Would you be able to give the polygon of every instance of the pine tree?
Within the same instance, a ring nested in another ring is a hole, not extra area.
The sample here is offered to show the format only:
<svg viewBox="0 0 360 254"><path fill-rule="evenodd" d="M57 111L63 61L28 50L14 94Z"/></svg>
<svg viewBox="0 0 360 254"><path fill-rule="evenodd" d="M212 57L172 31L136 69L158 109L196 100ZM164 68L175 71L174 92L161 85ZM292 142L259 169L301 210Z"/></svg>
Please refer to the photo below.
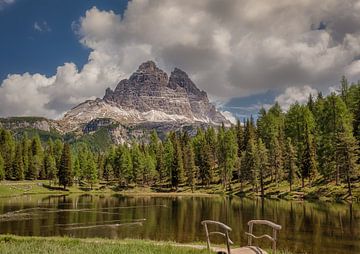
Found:
<svg viewBox="0 0 360 254"><path fill-rule="evenodd" d="M308 178L310 183L315 176L317 172L315 152L314 146L311 134L310 133L306 127L305 132L306 137L305 140L304 149L302 157L301 170L302 184L302 188L304 188L304 181L307 177Z"/></svg>
<svg viewBox="0 0 360 254"><path fill-rule="evenodd" d="M57 172L58 172L60 165L61 158L63 150L63 146L64 146L61 140L60 139L56 139L54 143L54 157L56 162Z"/></svg>
<svg viewBox="0 0 360 254"><path fill-rule="evenodd" d="M97 182L98 178L98 174L97 165L95 161L94 157L92 153L90 153L88 158L88 162L86 172L86 179L89 184L90 184L90 188L93 189L93 185Z"/></svg>
<svg viewBox="0 0 360 254"><path fill-rule="evenodd" d="M5 178L10 180L12 178L13 172L13 162L15 155L15 143L12 135L10 131L6 130L0 130L0 152L2 155L4 162L4 164Z"/></svg>
<svg viewBox="0 0 360 254"><path fill-rule="evenodd" d="M29 156L31 151L30 150L30 143L31 143L26 132L25 132L22 139L22 154L23 158L24 172L25 175L28 175L29 169Z"/></svg>
<svg viewBox="0 0 360 254"><path fill-rule="evenodd" d="M2 156L0 152L0 181L5 179L4 163L3 157Z"/></svg>
<svg viewBox="0 0 360 254"><path fill-rule="evenodd" d="M341 83L341 88L340 92L341 98L347 106L348 105L349 105L348 95L349 91L349 86L348 81L345 76L342 76L340 83Z"/></svg>
<svg viewBox="0 0 360 254"><path fill-rule="evenodd" d="M352 190L351 181L352 177L358 177L359 173L359 166L357 163L359 147L358 146L355 139L352 134L351 126L343 126L343 127L338 136L337 143L337 152L339 160L339 170L341 175L345 180L347 184L349 196L352 196Z"/></svg>
<svg viewBox="0 0 360 254"><path fill-rule="evenodd" d="M40 139L38 135L37 135L32 139L30 151L31 149L29 164L29 169L27 177L29 180L33 180L38 179L43 169L43 150L42 148Z"/></svg>
<svg viewBox="0 0 360 254"><path fill-rule="evenodd" d="M285 168L287 175L287 180L289 184L290 188L290 191L292 191L292 187L296 176L296 160L297 162L296 156L296 152L294 147L292 144L291 138L288 138L286 144Z"/></svg>
<svg viewBox="0 0 360 254"><path fill-rule="evenodd" d="M179 139L174 135L175 136L173 142L172 141L174 148L174 157L172 161L171 168L171 183L172 187L178 189L179 185L183 183L184 181L184 175L183 158L182 151Z"/></svg>
<svg viewBox="0 0 360 254"><path fill-rule="evenodd" d="M147 185L151 182L157 177L156 164L156 160L153 156L148 150L148 148L146 148L144 154L144 159L143 178L143 185Z"/></svg>
<svg viewBox="0 0 360 254"><path fill-rule="evenodd" d="M159 181L161 184L164 180L166 174L165 173L166 168L165 163L164 151L164 147L162 143L163 142L159 142L156 151L156 169L158 173L159 177Z"/></svg>
<svg viewBox="0 0 360 254"><path fill-rule="evenodd" d="M44 166L46 173L46 179L49 180L49 184L51 185L53 180L56 179L57 172L56 163L55 159L52 153L50 148L45 157Z"/></svg>
<svg viewBox="0 0 360 254"><path fill-rule="evenodd" d="M58 173L59 185L62 185L65 190L67 186L71 186L72 182L72 161L70 149L70 145L67 143L65 143L63 147L62 155L61 156L59 168Z"/></svg>
<svg viewBox="0 0 360 254"><path fill-rule="evenodd" d="M268 158L268 152L265 145L261 139L259 139L258 142L258 151L257 156L255 153L255 158L257 163L258 169L256 169L258 173L259 177L260 186L261 196L263 197L265 196L264 187L265 183L265 179L267 175L269 165ZM253 176L256 177L256 176L257 175Z"/></svg>
<svg viewBox="0 0 360 254"><path fill-rule="evenodd" d="M143 179L142 174L144 170L145 164L145 160L144 155L141 151L138 144L136 143L135 142L132 146L131 153L131 159L133 168L133 174L132 178L134 181L136 183Z"/></svg>
<svg viewBox="0 0 360 254"><path fill-rule="evenodd" d="M164 160L166 176L169 180L171 175L173 162L175 159L175 153L174 146L170 138L168 136L167 138L164 145Z"/></svg>
<svg viewBox="0 0 360 254"><path fill-rule="evenodd" d="M24 178L24 169L22 152L22 148L21 143L18 143L16 146L16 150L14 162L13 169L13 178L16 180L23 180Z"/></svg>
<svg viewBox="0 0 360 254"><path fill-rule="evenodd" d="M233 129L228 129L224 134L224 140L223 144L224 154L224 160L221 164L219 161L220 168L221 166L223 171L222 175L223 179L223 184L226 189L227 185L231 190L231 182L234 169L235 171L235 166L238 159L237 154L238 156L238 148L236 140L236 137Z"/></svg>
<svg viewBox="0 0 360 254"><path fill-rule="evenodd" d="M197 172L197 168L195 164L195 156L192 144L193 143L189 142L185 145L184 152L184 168L186 175L187 181L188 186L190 186L192 191L194 191L195 186L198 173Z"/></svg>
<svg viewBox="0 0 360 254"><path fill-rule="evenodd" d="M122 149L122 155L120 161L119 160L120 166L120 174L119 181L121 186L123 182L126 186L130 183L133 178L133 169L132 156L130 151L128 147L127 146L123 146Z"/></svg>
<svg viewBox="0 0 360 254"><path fill-rule="evenodd" d="M258 167L259 160L257 156L257 152L256 145L253 138L250 138L247 143L247 147L242 157L241 168L241 191L242 189L243 181L246 180L250 182L253 188L254 193L255 192L257 188L258 172Z"/></svg>
<svg viewBox="0 0 360 254"><path fill-rule="evenodd" d="M103 178L108 182L112 179L113 175L113 168L111 164L112 163L107 162L105 165L103 173Z"/></svg>

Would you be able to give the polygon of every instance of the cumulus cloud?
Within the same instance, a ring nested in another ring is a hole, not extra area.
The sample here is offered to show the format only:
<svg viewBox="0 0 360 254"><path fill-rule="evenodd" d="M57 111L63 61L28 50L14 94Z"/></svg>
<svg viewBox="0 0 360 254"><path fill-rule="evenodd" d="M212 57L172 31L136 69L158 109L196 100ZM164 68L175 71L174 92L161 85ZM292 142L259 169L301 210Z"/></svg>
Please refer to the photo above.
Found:
<svg viewBox="0 0 360 254"><path fill-rule="evenodd" d="M221 111L222 115L233 124L236 124L237 120L237 119L231 112L227 111Z"/></svg>
<svg viewBox="0 0 360 254"><path fill-rule="evenodd" d="M15 3L15 0L0 0L0 11L6 7L7 6L11 4Z"/></svg>
<svg viewBox="0 0 360 254"><path fill-rule="evenodd" d="M290 106L296 102L303 104L307 102L310 94L315 95L319 92L308 85L305 85L301 87L289 87L285 89L284 93L281 94L275 98L275 102L276 100L282 108L284 110L288 110Z"/></svg>
<svg viewBox="0 0 360 254"><path fill-rule="evenodd" d="M51 28L46 21L40 22L36 21L33 26L34 30L38 31L39 32L51 32Z"/></svg>
<svg viewBox="0 0 360 254"><path fill-rule="evenodd" d="M246 96L266 91L270 89L287 92L290 85L298 91L305 92L304 84L310 84L313 89L323 90L337 83L342 74L346 73L350 80L359 78L359 69L360 43L360 2L348 0L341 1L327 0L320 3L308 0L292 1L282 0L272 1L230 0L226 1L206 0L160 0L156 1L140 0L132 0L122 15L109 11L102 11L95 7L86 11L85 15L73 23L72 27L83 45L91 50L87 64L80 69L72 63L67 63L57 69L56 75L47 78L50 84L44 87L40 85L33 96L39 98L37 108L41 108L46 116L56 116L84 99L102 95L106 87L115 85L119 80L128 76L141 62L152 59L168 72L176 66L185 70L200 88L207 91L212 97L222 99L237 96ZM12 98L11 91L3 89L5 83L9 86L19 86L19 81L15 82L11 75L4 82L0 90L0 114L5 115L3 108L9 105L3 102L2 97ZM285 96L279 96L286 107L287 100L300 100L301 98L289 98ZM32 79L37 82L35 76L28 76L19 75L18 79ZM10 108L16 106L14 100L8 100ZM21 112L21 105L17 105L17 112Z"/></svg>

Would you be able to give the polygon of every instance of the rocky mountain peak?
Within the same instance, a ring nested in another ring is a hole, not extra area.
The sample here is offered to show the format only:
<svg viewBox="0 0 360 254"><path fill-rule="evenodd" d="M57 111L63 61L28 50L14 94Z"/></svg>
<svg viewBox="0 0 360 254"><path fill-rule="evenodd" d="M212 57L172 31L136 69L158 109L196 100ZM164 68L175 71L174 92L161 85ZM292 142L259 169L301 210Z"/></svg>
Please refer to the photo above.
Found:
<svg viewBox="0 0 360 254"><path fill-rule="evenodd" d="M146 62L145 62L140 65L135 73L133 73L129 79L132 82L136 85L159 85L166 86L168 82L168 76L163 70L159 69L153 61L148 61Z"/></svg>
<svg viewBox="0 0 360 254"><path fill-rule="evenodd" d="M173 89L176 89L177 86L181 87L190 95L194 95L201 98L206 97L207 97L206 93L198 88L189 77L186 72L178 68L175 68L172 72L169 79L169 83L168 86Z"/></svg>
<svg viewBox="0 0 360 254"><path fill-rule="evenodd" d="M228 120L209 102L206 92L200 90L196 86L185 72L178 68L173 69L170 77L162 70L151 60L141 64L135 72L131 75L129 79L124 79L120 81L114 90L107 88L103 99L99 99L80 104L68 112L64 117L61 122L70 129L76 129L80 124L85 124L98 118L106 118L116 120L122 124L159 123L171 122L175 123L198 123L215 124L228 123Z"/></svg>

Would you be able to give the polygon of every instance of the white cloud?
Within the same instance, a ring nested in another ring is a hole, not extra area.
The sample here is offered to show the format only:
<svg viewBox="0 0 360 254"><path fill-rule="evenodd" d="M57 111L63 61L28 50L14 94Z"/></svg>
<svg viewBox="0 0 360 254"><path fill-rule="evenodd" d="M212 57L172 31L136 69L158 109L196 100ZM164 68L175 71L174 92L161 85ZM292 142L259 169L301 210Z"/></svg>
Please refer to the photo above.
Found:
<svg viewBox="0 0 360 254"><path fill-rule="evenodd" d="M237 120L237 119L231 112L227 111L221 111L222 115L233 124L236 124Z"/></svg>
<svg viewBox="0 0 360 254"><path fill-rule="evenodd" d="M39 32L51 32L51 28L50 27L46 21L40 22L35 21L33 26L34 30L35 30Z"/></svg>
<svg viewBox="0 0 360 254"><path fill-rule="evenodd" d="M49 77L49 85L35 91L32 98L45 116L56 116L82 100L96 96L102 96L106 87L110 86L114 87L119 80L128 76L142 62L150 59L155 61L168 72L176 66L185 70L200 88L207 91L212 98L224 98L249 95L272 89L283 91L291 84L292 88L304 92L304 84L310 84L315 89L323 90L337 83L343 73L351 73L351 78L358 78L359 74L356 59L360 54L360 15L358 9L359 3L351 0L342 1L330 0L323 1L321 5L315 1L304 0L294 1L281 0L277 1L264 0L260 1L242 0L217 1L199 0L160 0L156 1L135 0L128 2L128 6L123 16L110 11L102 11L94 7L72 25L82 44L91 50L87 64L80 69L74 63L67 63L57 69L56 75ZM18 108L12 112L25 114L29 110L18 105L12 100L7 100L8 105L1 101L0 116L9 111L3 108ZM4 85L18 87L20 81L14 82L11 74L3 83L0 92L1 96L17 96L9 90L4 90ZM288 100L300 100L300 97L292 98L279 95L286 105ZM23 74L18 79L33 79L33 82L40 82L34 77ZM325 24L325 29L316 30L320 23Z"/></svg>
<svg viewBox="0 0 360 254"><path fill-rule="evenodd" d="M307 102L310 94L316 96L317 92L317 90L312 88L308 85L305 85L301 87L290 87L286 88L284 93L281 94L275 98L275 102L276 100L282 108L283 110L287 111L291 105L297 102L301 104L303 104Z"/></svg>
<svg viewBox="0 0 360 254"><path fill-rule="evenodd" d="M6 7L7 6L11 4L15 3L15 0L0 0L0 11Z"/></svg>

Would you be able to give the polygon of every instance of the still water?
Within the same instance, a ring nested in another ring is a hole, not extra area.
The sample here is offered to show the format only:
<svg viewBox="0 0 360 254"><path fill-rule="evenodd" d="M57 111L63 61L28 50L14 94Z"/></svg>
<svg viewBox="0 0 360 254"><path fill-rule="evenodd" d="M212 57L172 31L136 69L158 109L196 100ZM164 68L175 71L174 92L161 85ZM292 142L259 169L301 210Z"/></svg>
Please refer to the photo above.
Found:
<svg viewBox="0 0 360 254"><path fill-rule="evenodd" d="M280 231L278 245L279 249L287 249L297 253L339 253L360 254L360 204L315 203L272 200L248 199L221 197L136 197L89 195L49 196L29 196L6 198L0 198L0 234L5 233L30 236L51 236L64 235L78 237L135 238L184 242L204 241L204 231L200 223L202 220L209 219L221 221L232 227L231 237L236 245L245 245L246 241L247 221L254 219L267 219L282 225L283 229ZM260 246L267 247L267 242L259 242ZM254 233L263 233L262 228Z"/></svg>

